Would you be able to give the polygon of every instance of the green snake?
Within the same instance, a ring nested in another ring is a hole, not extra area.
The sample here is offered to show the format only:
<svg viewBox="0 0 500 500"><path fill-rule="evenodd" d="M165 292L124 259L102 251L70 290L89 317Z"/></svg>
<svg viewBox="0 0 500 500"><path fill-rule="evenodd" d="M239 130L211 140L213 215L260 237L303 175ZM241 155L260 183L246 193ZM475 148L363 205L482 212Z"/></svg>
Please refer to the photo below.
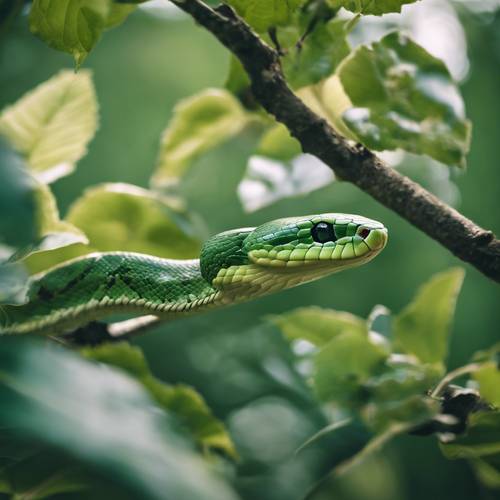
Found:
<svg viewBox="0 0 500 500"><path fill-rule="evenodd" d="M26 303L19 305L5 305L0 308L0 334L58 334L74 330L90 322L118 313L153 316L163 320L242 302L317 279L326 275L363 264L374 258L384 247L387 241L387 229L379 222L355 215L329 213L325 214L278 219L253 228L241 228L217 234L206 241L197 260L174 260L136 253L124 252L93 253L62 263L30 279Z"/></svg>

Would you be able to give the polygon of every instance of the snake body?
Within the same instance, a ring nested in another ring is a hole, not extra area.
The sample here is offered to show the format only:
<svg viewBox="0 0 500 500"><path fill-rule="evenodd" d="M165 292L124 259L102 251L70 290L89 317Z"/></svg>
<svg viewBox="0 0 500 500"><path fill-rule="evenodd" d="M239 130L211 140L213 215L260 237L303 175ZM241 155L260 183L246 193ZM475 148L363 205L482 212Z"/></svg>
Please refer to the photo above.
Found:
<svg viewBox="0 0 500 500"><path fill-rule="evenodd" d="M203 245L199 260L174 260L128 252L93 253L68 261L31 278L26 304L0 306L0 334L48 333L57 334L74 330L91 321L119 313L131 313L135 315L153 315L162 319L200 312L209 309L241 302L320 278L326 275L363 264L376 256L385 246L387 239L387 229L380 223L360 216L332 213L275 220L254 228L242 228L214 235Z"/></svg>

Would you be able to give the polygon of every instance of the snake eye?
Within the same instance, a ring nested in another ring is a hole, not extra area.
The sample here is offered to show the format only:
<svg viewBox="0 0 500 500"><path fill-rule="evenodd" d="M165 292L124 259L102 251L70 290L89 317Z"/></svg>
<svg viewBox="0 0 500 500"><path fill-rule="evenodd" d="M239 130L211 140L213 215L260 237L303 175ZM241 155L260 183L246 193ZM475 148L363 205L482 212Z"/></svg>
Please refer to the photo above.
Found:
<svg viewBox="0 0 500 500"><path fill-rule="evenodd" d="M329 223L324 222L320 222L311 228L311 233L313 240L319 243L325 243L329 241L333 242L337 239L333 225Z"/></svg>

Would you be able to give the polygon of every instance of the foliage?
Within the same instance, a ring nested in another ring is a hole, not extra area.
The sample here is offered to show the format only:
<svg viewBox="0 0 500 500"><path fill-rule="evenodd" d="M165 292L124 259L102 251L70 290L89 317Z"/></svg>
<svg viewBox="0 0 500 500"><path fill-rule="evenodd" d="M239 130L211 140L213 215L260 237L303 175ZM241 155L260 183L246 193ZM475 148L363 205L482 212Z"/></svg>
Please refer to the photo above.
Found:
<svg viewBox="0 0 500 500"><path fill-rule="evenodd" d="M303 307L269 317L266 322L252 317L253 328L227 334L218 325L209 332L205 323L189 323L190 337L174 344L161 368L148 361L140 348L124 342L77 350L38 339L0 339L0 498L83 498L228 498L298 499L310 494L310 488L333 470L336 478L374 456L386 442L409 433L416 439L438 439L444 458L467 460L484 486L500 489L500 378L497 347L471 356L471 363L457 369L447 361L452 322L464 277L463 269L453 268L430 277L407 306L394 315L385 306L375 306L367 318L324 307ZM324 187L336 178L318 159L302 154L299 142L258 107L242 65L233 56L224 88L206 88L178 102L162 135L149 190L132 184L108 182L86 188L61 217L53 190L54 182L75 172L77 164L85 155L98 128L98 107L92 72L65 70L46 80L0 113L0 303L22 303L27 276L92 251L127 250L172 258L195 258L208 231L193 211L183 189L195 176L195 162L226 143L241 140L248 143L246 172L233 174L242 206L248 213ZM449 167L465 167L471 129L458 88L443 62L398 30L354 48L351 33L366 16L400 11L409 1L272 0L226 1L270 44L278 46L287 82L300 98L341 134L376 151L405 150L420 160L427 155ZM49 46L72 55L78 70L106 31L123 23L141 2L81 0L33 0L25 24ZM184 383L181 365L190 362L203 374L195 387ZM385 285L405 290L403 281L390 276ZM464 386L450 385L466 375ZM223 186L208 195L216 199Z"/></svg>

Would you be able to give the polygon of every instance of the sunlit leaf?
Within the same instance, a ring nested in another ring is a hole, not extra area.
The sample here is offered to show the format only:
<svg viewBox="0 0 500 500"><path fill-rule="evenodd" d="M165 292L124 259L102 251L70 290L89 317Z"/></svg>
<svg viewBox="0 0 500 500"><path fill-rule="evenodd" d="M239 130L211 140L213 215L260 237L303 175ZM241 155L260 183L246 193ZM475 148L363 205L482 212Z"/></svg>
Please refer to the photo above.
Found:
<svg viewBox="0 0 500 500"><path fill-rule="evenodd" d="M0 116L0 135L6 137L11 144L24 158L31 171L41 182L48 183L72 172L77 161L86 153L87 147L97 128L97 103L90 73L85 71L78 74L68 71L63 71L29 92L14 104L4 109Z"/></svg>
<svg viewBox="0 0 500 500"><path fill-rule="evenodd" d="M80 66L99 39L106 25L112 4L111 0L34 0L30 12L30 30L38 36L51 47L71 54L75 60L77 67Z"/></svg>
<svg viewBox="0 0 500 500"><path fill-rule="evenodd" d="M136 10L137 6L132 2L127 2L122 4L113 2L110 7L108 15L106 21L105 28L107 29L116 27L124 22L129 15ZM139 1L134 3L140 3Z"/></svg>
<svg viewBox="0 0 500 500"><path fill-rule="evenodd" d="M341 82L354 107L346 111L343 116L345 122L367 147L378 151L400 149L419 154L424 154L448 165L464 167L470 140L470 124L466 118L462 98L444 63L431 55L407 37L394 31L370 46L362 46L342 63L338 70Z"/></svg>
<svg viewBox="0 0 500 500"><path fill-rule="evenodd" d="M347 138L357 140L356 136L353 133L346 125L342 116L346 110L352 107L352 103L342 87L339 77L336 74L317 84L304 87L296 92L299 97L317 114L328 122L335 128L335 130Z"/></svg>
<svg viewBox="0 0 500 500"><path fill-rule="evenodd" d="M282 161L286 161L291 160L300 154L302 151L300 143L294 138L290 134L287 128L282 124L276 124L268 129L262 136L256 150L257 155L266 157Z"/></svg>
<svg viewBox="0 0 500 500"><path fill-rule="evenodd" d="M257 31L263 32L272 27L287 23L295 10L304 0L228 0L228 4L232 5L240 15L244 17L247 22Z"/></svg>
<svg viewBox="0 0 500 500"><path fill-rule="evenodd" d="M350 53L350 47L347 41L347 32L348 20L333 19L328 22L319 24L308 36L300 48L293 47L288 50L286 55L282 60L283 68L286 76L292 87L297 88L316 83L332 75L338 65Z"/></svg>
<svg viewBox="0 0 500 500"><path fill-rule="evenodd" d="M90 246L100 251L127 250L170 258L193 258L198 256L200 247L199 235L195 233L188 214L182 209L171 203L169 199L133 185L119 183L115 184L103 184L89 189L70 207L66 220L87 233Z"/></svg>
<svg viewBox="0 0 500 500"><path fill-rule="evenodd" d="M500 408L500 370L497 362L493 361L484 364L480 369L473 373L473 377L479 384L479 390L482 398L499 408Z"/></svg>
<svg viewBox="0 0 500 500"><path fill-rule="evenodd" d="M64 451L68 456L96 469L113 481L127 487L132 497L151 499L179 498L197 500L201 498L217 500L234 499L234 495L226 485L212 474L179 434L164 413L155 406L143 387L121 371L86 361L67 351L40 342L13 340L3 340L0 346L0 426L7 426L19 435Z"/></svg>
<svg viewBox="0 0 500 500"><path fill-rule="evenodd" d="M391 12L401 12L402 5L414 3L419 0L327 0L327 3L333 7L337 7L338 8L343 7L348 10L356 13L360 13L366 15L372 14L373 15L380 15Z"/></svg>
<svg viewBox="0 0 500 500"><path fill-rule="evenodd" d="M121 183L97 185L87 190L70 208L63 224L69 225L85 233L89 240L75 241L69 246L45 252L40 252L27 258L26 263L31 273L38 272L69 259L96 251L131 251L164 257L181 259L198 257L201 243L199 238L203 235L204 230L197 221L174 200L135 186Z"/></svg>
<svg viewBox="0 0 500 500"><path fill-rule="evenodd" d="M243 108L239 102L230 92L220 89L209 89L179 102L174 110L174 115L164 132L156 170L151 181L154 187L166 187L177 184L194 160L201 154L213 148L239 133L249 122L252 118Z"/></svg>
<svg viewBox="0 0 500 500"><path fill-rule="evenodd" d="M303 195L330 184L334 178L333 171L314 156L304 154L298 156L289 162L285 163L271 160L265 157L257 156L252 156L249 160L245 174L238 187L238 195L245 211L252 212L288 197Z"/></svg>
<svg viewBox="0 0 500 500"><path fill-rule="evenodd" d="M168 385L153 376L140 349L125 343L109 344L94 348L87 348L82 352L88 357L115 367L122 369L144 386L154 400L163 408L176 416L189 431L196 442L203 448L220 450L233 457L237 455L234 446L221 421L215 418L201 395L192 388L184 385Z"/></svg>
<svg viewBox="0 0 500 500"><path fill-rule="evenodd" d="M420 288L412 302L394 318L393 327L395 343L406 352L413 354L426 363L444 363L448 350L448 342L449 332L455 309L456 302L464 277L464 270L460 268L454 268L436 275Z"/></svg>
<svg viewBox="0 0 500 500"><path fill-rule="evenodd" d="M306 307L298 308L286 313L270 317L270 319L282 332L288 340L306 340L318 347L322 347L342 333L346 331L353 332L362 335L367 335L367 329L365 321L363 319L349 313L316 307Z"/></svg>
<svg viewBox="0 0 500 500"><path fill-rule="evenodd" d="M14 247L20 247L30 244L36 237L36 210L35 195L36 183L26 171L24 163L10 148L4 141L0 140L0 239L0 243Z"/></svg>

